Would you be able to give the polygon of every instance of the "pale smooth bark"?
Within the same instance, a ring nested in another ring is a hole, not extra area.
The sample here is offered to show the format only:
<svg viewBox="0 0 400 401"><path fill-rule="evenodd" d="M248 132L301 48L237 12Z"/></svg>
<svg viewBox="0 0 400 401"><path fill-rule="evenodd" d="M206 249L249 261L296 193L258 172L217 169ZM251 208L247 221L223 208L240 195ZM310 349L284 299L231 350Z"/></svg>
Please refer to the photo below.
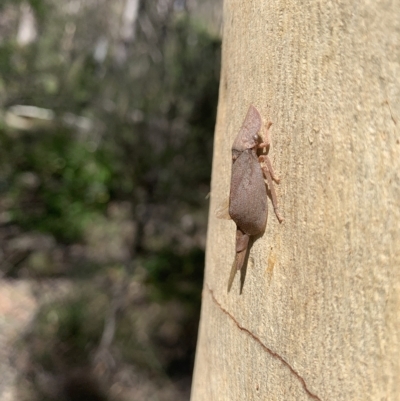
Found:
<svg viewBox="0 0 400 401"><path fill-rule="evenodd" d="M225 0L224 8L223 59L214 153L206 266L200 327L191 401L293 400L400 400L400 121L400 1L341 1ZM229 294L227 286L235 248L235 225L232 221L216 219L215 211L229 194L231 167L230 148L251 103L257 107L266 122L272 121L270 157L282 183L276 187L284 223L278 224L270 203L266 233L251 247L242 294L239 273Z"/></svg>

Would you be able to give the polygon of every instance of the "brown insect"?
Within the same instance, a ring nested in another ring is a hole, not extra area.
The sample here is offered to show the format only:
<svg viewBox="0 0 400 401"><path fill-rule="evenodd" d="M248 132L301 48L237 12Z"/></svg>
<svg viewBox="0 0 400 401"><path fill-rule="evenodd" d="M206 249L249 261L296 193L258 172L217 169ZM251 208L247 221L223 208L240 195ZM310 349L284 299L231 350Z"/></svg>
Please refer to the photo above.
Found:
<svg viewBox="0 0 400 401"><path fill-rule="evenodd" d="M267 123L265 140L260 143L258 133L262 124L261 116L257 109L251 104L242 126L232 146L232 167L229 206L229 215L236 224L236 254L228 287L230 289L236 271L241 269L244 263L249 243L250 237L258 235L265 231L267 219L267 192L264 177L267 181L270 192L275 213L281 223L283 219L279 214L273 180L279 184L279 179L275 176L268 154L257 155L257 149L264 149L268 151L270 142L268 129L273 123Z"/></svg>

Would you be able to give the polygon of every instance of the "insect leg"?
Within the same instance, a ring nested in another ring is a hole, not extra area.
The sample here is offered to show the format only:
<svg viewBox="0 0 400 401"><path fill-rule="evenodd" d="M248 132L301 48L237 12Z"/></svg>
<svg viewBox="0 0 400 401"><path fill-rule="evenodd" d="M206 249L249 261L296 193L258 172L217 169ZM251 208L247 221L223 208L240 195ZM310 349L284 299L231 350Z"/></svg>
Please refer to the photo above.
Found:
<svg viewBox="0 0 400 401"><path fill-rule="evenodd" d="M269 132L269 128L271 127L272 123L273 122L269 122L266 127L266 133L263 142L257 145L259 146L256 147L261 148L267 148L269 147L271 142Z"/></svg>
<svg viewBox="0 0 400 401"><path fill-rule="evenodd" d="M273 169L272 164L268 156L267 155L263 155L259 156L259 162L265 162L266 165L271 177L275 182L279 184L280 180L275 174L274 170Z"/></svg>
<svg viewBox="0 0 400 401"><path fill-rule="evenodd" d="M280 223L284 220L281 216L279 212L277 201L277 198L275 190L273 183L273 178L276 182L280 182L274 174L271 163L267 155L258 157L260 162L264 162L266 164L261 165L262 170L266 179L267 180L269 189L270 189L273 207L274 207L274 211Z"/></svg>

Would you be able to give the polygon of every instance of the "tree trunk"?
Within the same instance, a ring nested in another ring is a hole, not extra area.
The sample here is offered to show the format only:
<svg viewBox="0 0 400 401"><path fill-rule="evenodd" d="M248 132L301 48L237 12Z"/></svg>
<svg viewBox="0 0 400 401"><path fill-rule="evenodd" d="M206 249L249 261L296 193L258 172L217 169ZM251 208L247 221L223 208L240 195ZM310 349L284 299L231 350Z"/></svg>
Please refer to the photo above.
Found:
<svg viewBox="0 0 400 401"><path fill-rule="evenodd" d="M341 2L337 1L313 2L274 0L225 0L222 71L215 141L206 265L201 319L191 401L237 400L400 400L400 122L400 1ZM231 169L231 147L251 103L257 107L266 123L272 120L270 157L281 182L276 188L281 213L286 220L281 224L277 221L269 199L269 216L265 233L255 241L250 251L242 289L238 273L228 294L227 286L235 251L235 225L232 221L216 219L215 212L229 193Z"/></svg>

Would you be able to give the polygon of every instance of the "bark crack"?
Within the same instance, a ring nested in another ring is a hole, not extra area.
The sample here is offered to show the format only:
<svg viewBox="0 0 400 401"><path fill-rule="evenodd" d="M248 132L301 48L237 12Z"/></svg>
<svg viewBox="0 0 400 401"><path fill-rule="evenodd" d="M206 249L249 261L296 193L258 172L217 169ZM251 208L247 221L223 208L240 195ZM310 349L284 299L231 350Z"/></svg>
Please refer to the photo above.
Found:
<svg viewBox="0 0 400 401"><path fill-rule="evenodd" d="M280 355L269 348L255 335L251 331L240 325L240 324L220 303L216 298L212 289L206 284L208 290L214 303L218 306L220 310L230 318L240 330L244 332L257 342L266 352L274 358L279 360L283 365L287 367L291 372L301 383L303 388L308 395L315 400L322 401L317 395L313 393L309 390L305 381L301 375Z"/></svg>

